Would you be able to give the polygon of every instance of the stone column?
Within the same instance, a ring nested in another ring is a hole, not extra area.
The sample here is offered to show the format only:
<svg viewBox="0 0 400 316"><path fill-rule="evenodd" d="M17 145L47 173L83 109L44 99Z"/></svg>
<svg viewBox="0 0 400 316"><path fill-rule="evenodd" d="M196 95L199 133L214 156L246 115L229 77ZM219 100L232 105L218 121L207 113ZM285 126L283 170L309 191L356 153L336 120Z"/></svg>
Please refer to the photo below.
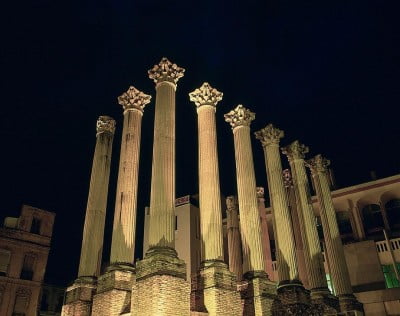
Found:
<svg viewBox="0 0 400 316"><path fill-rule="evenodd" d="M102 258L103 240L108 191L112 146L113 139L115 128L115 121L110 117L101 115L97 121L96 136L96 143L92 167L87 206L86 211L78 278L73 285L67 288L64 305L62 311L62 316L71 316L76 315L89 316L91 311L93 296L96 289L96 280L99 275Z"/></svg>
<svg viewBox="0 0 400 316"><path fill-rule="evenodd" d="M249 282L249 291L243 296L246 297L244 304L244 314L249 313L249 315L269 315L272 305L272 300L263 295L262 292L274 291L271 286L272 282L268 284L268 279L265 271L263 250L261 236L261 227L256 190L256 184L250 135L250 124L255 118L255 114L241 105L238 105L235 109L224 115L226 120L231 126L233 131L235 152L237 185L240 217L240 223L243 258L243 268L244 276Z"/></svg>
<svg viewBox="0 0 400 316"><path fill-rule="evenodd" d="M346 262L342 243L339 231L329 185L329 180L327 171L330 161L319 155L318 155L306 162L306 166L310 168L320 207L320 214L323 228L328 260L330 265L332 280L335 292L339 299L340 308L342 312L346 312L354 310L361 311L363 310L362 304L358 302L353 294L348 270Z"/></svg>
<svg viewBox="0 0 400 316"><path fill-rule="evenodd" d="M86 212L79 269L78 277L88 277L90 278L99 276L102 257L104 230L108 191L109 180L113 138L115 129L115 120L107 116L100 116L97 122L96 146L93 161Z"/></svg>
<svg viewBox="0 0 400 316"><path fill-rule="evenodd" d="M241 243L239 226L238 207L238 202L236 196L229 196L226 198L227 210L227 233L228 245L229 263L229 267L230 271L236 275L238 281L242 280L243 271L242 262Z"/></svg>
<svg viewBox="0 0 400 316"><path fill-rule="evenodd" d="M229 271L227 266L224 262L223 243L223 234L221 204L221 198L219 178L216 126L215 115L217 103L222 99L222 93L213 88L206 82L202 86L189 94L190 100L194 102L196 106L198 117L198 133L199 179L199 193L201 230L202 262L198 277L198 287L196 293L192 293L192 296L203 298L205 308L210 316L214 315L229 316L240 312L241 304L239 294L236 289L236 279L234 274ZM200 311L202 308L198 305L196 309ZM225 306L230 306L229 311Z"/></svg>
<svg viewBox="0 0 400 316"><path fill-rule="evenodd" d="M150 101L151 97L132 86L118 98L118 103L122 105L124 118L122 136L118 177L115 206L113 231L112 238L110 262L113 265L118 265L129 266L133 265L134 257L137 207L137 196L141 131L141 125L144 108Z"/></svg>
<svg viewBox="0 0 400 316"><path fill-rule="evenodd" d="M301 281L306 288L309 288L305 261L304 258L304 251L301 233L302 229L299 222L298 214L298 210L295 192L293 184L292 177L291 173L289 169L283 170L283 175L284 185L287 195L292 224L294 235L296 251L297 263L298 263L299 277Z"/></svg>
<svg viewBox="0 0 400 316"><path fill-rule="evenodd" d="M202 86L189 94L191 101L195 103L198 116L198 148L199 170L199 192L200 214L201 232L202 254L202 262L217 261L224 261L223 247L222 218L221 205L221 198L218 161L217 146L216 123L215 119L216 105L222 98L223 94L204 82Z"/></svg>
<svg viewBox="0 0 400 316"><path fill-rule="evenodd" d="M124 116L116 196L112 239L110 260L110 264L105 274L101 275L98 281L97 291L94 297L92 314L100 316L113 315L118 315L123 311L129 309L130 305L132 286L134 282L134 259L136 224L137 206L138 177L141 133L141 124L144 108L150 101L151 97L131 86L125 93L118 97L118 102L123 108L123 114Z"/></svg>
<svg viewBox="0 0 400 316"><path fill-rule="evenodd" d="M305 155L309 151L308 147L296 140L289 145L282 148L282 153L287 156L292 172L294 188L297 204L299 224L301 228L301 237L304 250L303 254L307 273L308 284L311 291L311 299L315 303L323 306L325 312L335 313L338 307L337 302L330 294L326 279L322 253L313 209L304 159Z"/></svg>
<svg viewBox="0 0 400 316"><path fill-rule="evenodd" d="M145 255L144 259L136 263L136 281L132 290L132 298L131 315L190 315L190 284L186 280L186 264L178 258L174 248L175 200L175 96L178 79L183 77L184 69L172 63L166 58L162 58L159 64L148 71L149 77L156 83L156 97L154 131L152 172L150 204L149 227L149 248Z"/></svg>
<svg viewBox="0 0 400 316"><path fill-rule="evenodd" d="M289 208L287 195L285 191L282 174L282 168L279 147L280 139L284 136L284 132L270 124L254 134L260 140L263 147L264 152L270 198L272 209L274 213L273 219L275 222L274 227L276 230L276 252L279 281L277 291L281 305L276 307L278 313L310 314L312 308L309 294L305 290L299 278L295 241Z"/></svg>
<svg viewBox="0 0 400 316"><path fill-rule="evenodd" d="M258 206L261 225L261 230L262 242L265 264L265 271L270 278L273 274L272 261L272 257L270 241L268 225L265 204L264 191L264 187L257 187L257 192Z"/></svg>
<svg viewBox="0 0 400 316"><path fill-rule="evenodd" d="M293 281L297 282L299 278L297 264L294 236L291 221L287 198L284 187L282 175L282 169L279 148L279 140L284 137L284 132L274 127L271 123L261 130L255 133L257 139L261 141L263 147L267 172L271 203L274 213L277 241L278 246L277 251L278 271L280 284L285 284Z"/></svg>

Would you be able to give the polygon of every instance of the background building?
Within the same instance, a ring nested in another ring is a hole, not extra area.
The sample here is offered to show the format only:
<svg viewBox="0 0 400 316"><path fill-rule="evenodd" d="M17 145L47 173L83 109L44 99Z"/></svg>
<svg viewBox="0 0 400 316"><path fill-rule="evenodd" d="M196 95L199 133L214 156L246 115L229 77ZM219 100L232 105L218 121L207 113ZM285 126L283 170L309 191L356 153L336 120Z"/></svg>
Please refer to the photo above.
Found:
<svg viewBox="0 0 400 316"><path fill-rule="evenodd" d="M5 218L4 225L0 230L0 307L1 315L8 316L15 315L36 316L39 308L38 304L43 280L46 268L55 215L54 213L43 210L23 204L20 217L16 218L9 217Z"/></svg>

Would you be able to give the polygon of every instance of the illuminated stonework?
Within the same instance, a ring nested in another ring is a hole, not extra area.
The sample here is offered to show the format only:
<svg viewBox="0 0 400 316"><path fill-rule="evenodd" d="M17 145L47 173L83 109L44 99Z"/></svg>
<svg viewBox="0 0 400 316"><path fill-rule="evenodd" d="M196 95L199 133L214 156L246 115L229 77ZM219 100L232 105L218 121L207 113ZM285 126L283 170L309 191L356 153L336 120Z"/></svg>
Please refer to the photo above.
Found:
<svg viewBox="0 0 400 316"><path fill-rule="evenodd" d="M114 135L115 129L115 120L112 118L108 116L100 116L96 124L96 130L99 135L99 133L108 132Z"/></svg>
<svg viewBox="0 0 400 316"><path fill-rule="evenodd" d="M149 77L151 79L153 79L156 84L157 84L164 81L170 82L176 85L179 79L184 76L185 69L177 66L175 63L171 63L167 58L163 57L159 64L155 65L154 66L153 68L148 71Z"/></svg>
<svg viewBox="0 0 400 316"><path fill-rule="evenodd" d="M255 132L255 135L257 139L259 139L262 144L262 146L266 146L271 144L275 144L275 145L279 144L280 140L280 139L284 137L284 132L281 130L273 126L273 124L268 124L267 126L259 131Z"/></svg>
<svg viewBox="0 0 400 316"><path fill-rule="evenodd" d="M298 211L299 226L303 228L301 232L302 243L304 248L303 253L307 275L308 285L311 291L311 298L320 301L325 297L330 295L328 288L323 264L323 260L317 228L315 224L315 216L311 202L311 198L304 160L305 155L310 149L296 140L289 145L282 148L282 153L287 156L293 175L293 181ZM335 312L336 306L327 306L328 312Z"/></svg>
<svg viewBox="0 0 400 316"><path fill-rule="evenodd" d="M205 81L200 88L194 90L193 92L189 93L190 99L190 101L194 102L198 108L204 105L209 105L215 107L216 107L217 103L222 100L223 93L218 91L217 89L213 88L206 82Z"/></svg>
<svg viewBox="0 0 400 316"><path fill-rule="evenodd" d="M145 94L134 87L130 86L128 90L118 97L118 103L123 106L124 111L128 110L129 109L136 109L142 112L143 112L144 108L146 104L150 103L151 99L151 96Z"/></svg>
<svg viewBox="0 0 400 316"><path fill-rule="evenodd" d="M225 121L229 123L233 129L239 126L247 126L249 127L251 123L255 118L255 113L252 112L243 106L243 105L239 104L236 108L232 110L228 113L224 115L225 119Z"/></svg>

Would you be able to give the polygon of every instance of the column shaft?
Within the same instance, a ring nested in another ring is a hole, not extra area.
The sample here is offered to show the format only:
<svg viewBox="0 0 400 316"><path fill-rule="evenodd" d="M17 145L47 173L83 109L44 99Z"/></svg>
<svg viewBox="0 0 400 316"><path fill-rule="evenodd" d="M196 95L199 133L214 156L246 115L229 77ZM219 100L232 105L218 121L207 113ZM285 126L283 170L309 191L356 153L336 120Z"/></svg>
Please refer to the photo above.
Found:
<svg viewBox="0 0 400 316"><path fill-rule="evenodd" d="M124 117L120 157L118 178L115 207L113 231L112 239L110 263L124 263L133 264L134 258L135 239L137 206L137 196L139 163L141 130L141 124L143 112L134 108L132 108L124 111Z"/></svg>
<svg viewBox="0 0 400 316"><path fill-rule="evenodd" d="M237 174L238 199L239 203L240 221L244 267L243 272L245 273L251 271L264 271L264 258L261 237L261 228L257 203L255 173L253 163L253 159L250 136L250 128L247 126L238 126L233 129L235 149L236 166Z"/></svg>
<svg viewBox="0 0 400 316"><path fill-rule="evenodd" d="M203 105L197 109L198 117L199 164L199 183L200 205L201 238L202 240L202 261L213 260L224 261L223 247L221 201L217 148L216 124L215 119L215 107L208 105Z"/></svg>
<svg viewBox="0 0 400 316"><path fill-rule="evenodd" d="M264 154L269 177L268 176L270 194L272 207L275 214L274 218L276 222L275 226L277 231L276 234L278 241L277 245L279 253L277 254L279 281L292 280L298 280L299 276L298 274L296 254L294 238L287 198L284 188L282 176L282 169L278 144L271 144L264 147Z"/></svg>
<svg viewBox="0 0 400 316"><path fill-rule="evenodd" d="M303 159L297 159L295 158L290 161L292 171L297 203L299 207L299 223L302 228L301 232L304 249L304 256L308 279L309 289L316 289L327 288L327 283L324 270L319 239L309 191L308 186L308 182Z"/></svg>
<svg viewBox="0 0 400 316"><path fill-rule="evenodd" d="M313 176L317 195L320 204L321 218L326 246L327 252L329 259L333 284L335 288L335 292L337 296L349 294L353 293L350 281L347 265L345 259L343 247L337 223L336 215L332 201L328 178L324 172L318 172L318 174Z"/></svg>
<svg viewBox="0 0 400 316"><path fill-rule="evenodd" d="M150 206L149 247L163 247L174 248L175 244L174 239L175 207L175 108L175 85L168 81L161 81L156 86L156 102L154 128L153 155Z"/></svg>
<svg viewBox="0 0 400 316"><path fill-rule="evenodd" d="M95 277L99 276L102 257L104 230L108 191L110 168L112 149L113 136L115 121L109 118L108 121L113 123L112 132L108 131L98 131L93 161L87 205L83 235L81 254L79 268L78 277L86 276ZM104 117L100 117L100 121Z"/></svg>
<svg viewBox="0 0 400 316"><path fill-rule="evenodd" d="M239 226L239 222L237 204L237 200L232 196L227 198L227 203L228 207L227 212L227 235L228 243L229 265L229 270L235 274L238 281L242 280L243 271L242 262L241 243Z"/></svg>

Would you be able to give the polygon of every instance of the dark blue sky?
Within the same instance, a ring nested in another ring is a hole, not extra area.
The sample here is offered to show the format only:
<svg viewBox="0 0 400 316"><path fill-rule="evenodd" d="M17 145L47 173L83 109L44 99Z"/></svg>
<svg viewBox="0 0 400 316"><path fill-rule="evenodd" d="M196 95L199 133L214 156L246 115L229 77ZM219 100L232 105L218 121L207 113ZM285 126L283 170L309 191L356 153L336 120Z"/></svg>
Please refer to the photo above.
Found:
<svg viewBox="0 0 400 316"><path fill-rule="evenodd" d="M141 224L143 208L149 203L154 107L154 84L147 76L147 70L164 56L186 69L185 77L179 81L177 95L177 197L197 192L197 119L193 103L188 101L188 93L207 81L225 94L217 110L218 139L222 193L231 194L236 192L233 140L229 126L222 115L240 103L257 113L251 130L257 130L272 122L286 132L282 145L297 139L311 147L311 155L321 153L331 159L339 187L367 181L371 170L376 170L379 178L399 173L399 121L400 29L398 1L220 1L39 1L3 5L0 15L1 102L0 129L3 145L1 157L1 215L17 215L22 202L57 212L53 244L46 278L61 283L69 282L76 276L95 138L95 123L98 115L109 114L117 120L117 132L115 136L108 209L104 260L108 260L123 111L115 99L131 85L153 96L153 102L147 106L143 117L139 201L139 234L143 234ZM253 145L258 185L267 185L261 145L255 139Z"/></svg>

